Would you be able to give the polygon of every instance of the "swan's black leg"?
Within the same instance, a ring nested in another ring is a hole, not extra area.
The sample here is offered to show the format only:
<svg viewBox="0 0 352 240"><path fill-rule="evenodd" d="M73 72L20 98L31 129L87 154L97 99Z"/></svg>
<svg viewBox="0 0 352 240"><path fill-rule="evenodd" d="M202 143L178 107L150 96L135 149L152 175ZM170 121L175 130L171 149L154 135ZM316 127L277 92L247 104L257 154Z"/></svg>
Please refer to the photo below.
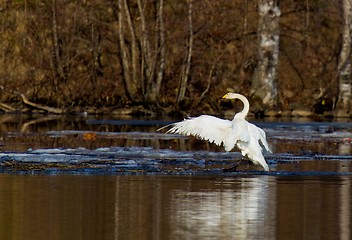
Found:
<svg viewBox="0 0 352 240"><path fill-rule="evenodd" d="M225 168L224 167L223 172L233 172L237 171L237 167L240 165L236 163L237 164L235 164L228 168Z"/></svg>
<svg viewBox="0 0 352 240"><path fill-rule="evenodd" d="M242 160L237 161L234 165L228 168L224 168L223 171L224 172L232 172L237 171L237 167L241 165L243 163L241 162L247 161L247 169L249 166L250 161L246 160L248 159L242 158L240 159Z"/></svg>

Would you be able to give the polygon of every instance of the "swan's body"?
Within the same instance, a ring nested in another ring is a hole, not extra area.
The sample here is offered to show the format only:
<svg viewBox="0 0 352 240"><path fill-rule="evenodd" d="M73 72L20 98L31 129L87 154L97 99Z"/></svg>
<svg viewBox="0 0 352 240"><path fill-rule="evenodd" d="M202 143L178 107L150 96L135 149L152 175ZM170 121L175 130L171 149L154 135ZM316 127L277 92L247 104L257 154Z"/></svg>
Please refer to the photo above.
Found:
<svg viewBox="0 0 352 240"><path fill-rule="evenodd" d="M171 124L172 128L167 131L167 133L176 133L186 135L192 135L220 146L223 145L226 151L231 151L236 145L241 152L243 156L247 156L254 164L262 166L265 171L270 171L263 155L263 146L266 151L270 152L266 138L265 132L260 128L249 122L245 119L249 111L249 103L246 97L240 94L232 93L228 93L222 97L228 99L238 99L242 101L244 105L243 110L235 115L232 121L219 118L207 115L203 115L187 119L183 121Z"/></svg>

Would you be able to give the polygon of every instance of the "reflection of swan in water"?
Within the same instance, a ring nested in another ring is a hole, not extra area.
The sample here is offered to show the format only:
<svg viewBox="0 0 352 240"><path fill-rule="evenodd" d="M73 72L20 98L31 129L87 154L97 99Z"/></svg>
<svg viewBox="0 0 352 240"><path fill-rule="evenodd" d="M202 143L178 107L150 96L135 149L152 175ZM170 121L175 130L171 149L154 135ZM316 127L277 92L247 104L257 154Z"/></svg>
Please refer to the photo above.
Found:
<svg viewBox="0 0 352 240"><path fill-rule="evenodd" d="M171 208L175 211L170 216L175 219L170 219L171 232L172 237L185 237L185 239L205 239L216 236L220 239L253 239L261 239L264 235L267 239L271 239L275 237L275 186L269 187L270 182L265 180L269 178L244 178L234 182L233 179L227 183L225 179L218 184L230 184L228 188L217 191L175 191L172 197Z"/></svg>
<svg viewBox="0 0 352 240"><path fill-rule="evenodd" d="M228 93L222 97L228 99L238 99L243 102L244 106L243 110L235 115L232 121L222 119L207 115L202 115L198 117L189 118L189 119L169 125L172 128L166 133L176 133L186 135L192 135L216 144L219 145L223 145L226 151L231 151L236 146L241 152L243 156L247 156L249 160L256 165L260 165L266 171L270 171L264 157L262 151L265 150L270 152L266 138L265 132L260 128L249 122L245 119L249 111L249 103L246 97L240 94L234 93Z"/></svg>

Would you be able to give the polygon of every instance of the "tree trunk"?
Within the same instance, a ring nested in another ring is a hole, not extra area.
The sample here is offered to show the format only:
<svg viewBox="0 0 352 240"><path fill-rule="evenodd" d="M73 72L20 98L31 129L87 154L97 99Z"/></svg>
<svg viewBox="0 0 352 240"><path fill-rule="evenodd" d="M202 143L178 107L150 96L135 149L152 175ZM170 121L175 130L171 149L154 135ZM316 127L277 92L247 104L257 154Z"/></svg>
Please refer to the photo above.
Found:
<svg viewBox="0 0 352 240"><path fill-rule="evenodd" d="M141 77L143 86L142 91L146 101L149 103L156 103L160 94L161 84L163 76L165 65L165 33L163 19L163 0L160 0L154 4L156 9L155 31L149 31L146 21L145 16L143 5L141 0L137 0L138 8L141 21L141 35L140 40L141 44ZM150 39L150 32L155 32L154 37L154 47L152 48L152 42Z"/></svg>
<svg viewBox="0 0 352 240"><path fill-rule="evenodd" d="M279 18L281 13L276 0L258 0L258 7L259 16L258 31L259 42L258 51L258 64L254 74L251 89L251 94L261 99L263 107L267 107L274 110L277 106L277 84L276 80L279 49Z"/></svg>
<svg viewBox="0 0 352 240"><path fill-rule="evenodd" d="M154 57L149 53L149 63L150 73L147 77L147 84L146 101L150 103L157 103L159 98L161 86L164 74L165 66L165 34L163 15L163 7L164 3L163 0L159 0L156 6L156 10L157 14L156 19L156 30L154 42L155 47L154 48Z"/></svg>
<svg viewBox="0 0 352 240"><path fill-rule="evenodd" d="M158 28L158 32L159 40L158 49L160 49L159 63L159 67L157 70L157 74L156 83L154 88L154 93L153 95L155 99L159 96L161 87L161 84L163 79L165 68L165 60L166 56L165 47L166 41L165 36L165 32L163 14L163 8L164 4L163 0L159 0L158 13L157 20Z"/></svg>
<svg viewBox="0 0 352 240"><path fill-rule="evenodd" d="M184 99L186 91L187 84L190 72L193 47L193 30L192 9L192 1L194 0L189 0L188 3L189 8L188 11L188 25L189 33L188 44L186 60L183 66L181 76L177 101L177 103L180 103Z"/></svg>
<svg viewBox="0 0 352 240"><path fill-rule="evenodd" d="M338 66L339 91L338 115L343 116L348 116L350 112L350 103L352 94L351 93L351 64L350 60L351 52L351 40L352 34L351 36L352 22L352 7L351 0L343 0L343 9L344 25L342 39L342 46L340 52Z"/></svg>
<svg viewBox="0 0 352 240"><path fill-rule="evenodd" d="M137 72L137 48L136 39L134 31L133 25L128 6L126 0L118 0L118 15L119 37L119 41L121 58L123 75L124 79L125 87L127 95L132 101L136 101L138 99L137 94L138 96ZM124 20L126 19L129 29L131 46L126 46L125 39L125 33Z"/></svg>
<svg viewBox="0 0 352 240"><path fill-rule="evenodd" d="M140 62L139 55L137 40L135 32L135 30L132 18L128 4L127 0L124 0L124 8L130 36L130 47L129 45L131 60L130 58L131 66L131 72L132 78L131 78L133 86L134 86L133 93L133 99L137 98L138 92L138 83L140 80L140 73L139 75L140 68L138 67Z"/></svg>
<svg viewBox="0 0 352 240"><path fill-rule="evenodd" d="M163 0L155 2L156 11L156 16L153 20L148 19L148 11L147 6L148 1L137 0L138 12L131 12L127 0L118 0L118 8L119 38L123 76L127 92L130 99L135 102L143 101L149 104L153 104L158 102L165 65L165 52L164 48L165 40L165 33L163 19ZM152 24L149 23L155 20L155 29L151 30ZM153 39L151 33L155 33ZM135 21L132 19L140 19ZM125 44L129 41L129 45Z"/></svg>
<svg viewBox="0 0 352 240"><path fill-rule="evenodd" d="M54 84L54 88L57 93L59 91L58 86L60 81L65 80L65 78L64 69L62 64L60 51L61 53L61 48L59 42L58 32L57 19L57 11L56 0L52 0L52 26L51 30L53 45L53 60Z"/></svg>
<svg viewBox="0 0 352 240"><path fill-rule="evenodd" d="M149 79L153 77L152 75L153 75L150 52L150 43L149 41L147 29L145 17L144 10L141 0L137 0L138 7L140 19L141 31L140 41L141 55L141 81L142 95L146 95L148 91Z"/></svg>

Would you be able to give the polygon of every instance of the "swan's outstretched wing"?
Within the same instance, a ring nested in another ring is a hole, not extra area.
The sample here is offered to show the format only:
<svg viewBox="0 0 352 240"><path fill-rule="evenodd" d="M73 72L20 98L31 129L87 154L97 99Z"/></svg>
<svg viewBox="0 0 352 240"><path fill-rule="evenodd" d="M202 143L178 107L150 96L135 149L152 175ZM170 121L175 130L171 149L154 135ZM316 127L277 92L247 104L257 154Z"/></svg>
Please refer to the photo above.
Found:
<svg viewBox="0 0 352 240"><path fill-rule="evenodd" d="M237 141L235 137L234 132L233 125L231 121L217 118L212 116L206 115L200 115L202 116L186 119L183 121L171 124L172 128L167 131L167 133L175 133L182 134L187 136L192 135L204 140L208 140L209 142L214 143L220 146L222 143L226 151L230 151L235 145Z"/></svg>

